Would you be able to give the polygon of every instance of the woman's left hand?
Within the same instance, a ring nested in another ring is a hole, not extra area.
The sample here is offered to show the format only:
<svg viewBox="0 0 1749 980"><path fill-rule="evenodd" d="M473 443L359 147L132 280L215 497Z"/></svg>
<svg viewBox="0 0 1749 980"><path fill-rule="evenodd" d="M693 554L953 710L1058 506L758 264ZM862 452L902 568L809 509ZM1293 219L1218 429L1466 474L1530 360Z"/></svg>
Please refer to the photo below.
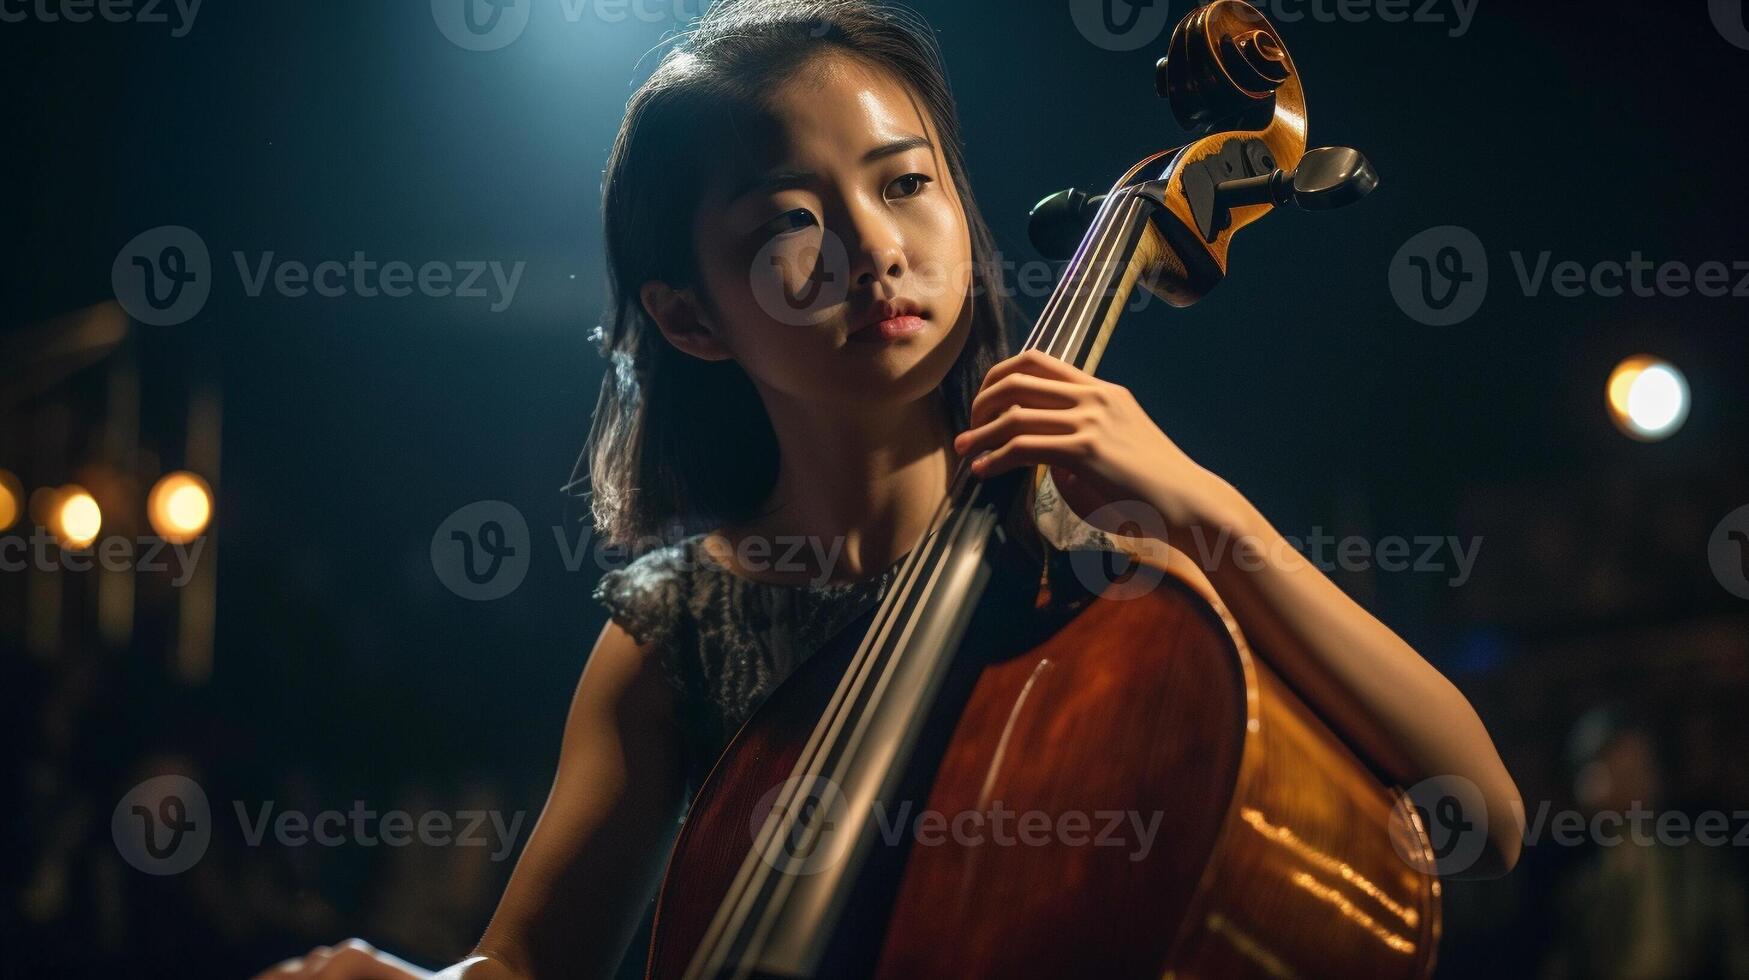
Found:
<svg viewBox="0 0 1749 980"><path fill-rule="evenodd" d="M1047 465L1064 500L1082 521L1109 533L1136 536L1138 526L1150 536L1206 522L1222 481L1192 461L1149 417L1127 388L1100 379L1034 348L1004 360L991 368L971 406L971 428L955 437L954 448L963 455L987 454L973 461L973 473L985 479L1022 465Z"/></svg>

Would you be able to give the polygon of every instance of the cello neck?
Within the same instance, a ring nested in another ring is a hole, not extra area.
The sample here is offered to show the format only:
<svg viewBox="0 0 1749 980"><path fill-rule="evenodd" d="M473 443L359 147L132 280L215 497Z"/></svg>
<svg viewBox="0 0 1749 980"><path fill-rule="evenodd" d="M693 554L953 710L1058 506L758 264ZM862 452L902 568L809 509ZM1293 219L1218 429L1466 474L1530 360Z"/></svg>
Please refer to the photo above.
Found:
<svg viewBox="0 0 1749 980"><path fill-rule="evenodd" d="M1119 183L1106 198L1021 350L1038 349L1087 372L1094 373L1115 326L1137 285L1145 284L1147 272L1159 264L1165 244L1151 217L1159 208L1157 183Z"/></svg>

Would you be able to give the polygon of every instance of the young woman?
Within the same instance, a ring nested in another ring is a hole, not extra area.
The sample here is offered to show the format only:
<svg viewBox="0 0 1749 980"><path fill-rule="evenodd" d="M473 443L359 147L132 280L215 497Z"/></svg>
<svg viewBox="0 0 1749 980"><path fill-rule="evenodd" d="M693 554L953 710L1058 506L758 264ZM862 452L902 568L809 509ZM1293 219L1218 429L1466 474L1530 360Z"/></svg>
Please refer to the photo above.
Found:
<svg viewBox="0 0 1749 980"><path fill-rule="evenodd" d="M861 0L720 0L632 97L605 174L604 212L613 301L599 336L609 362L589 445L594 521L610 540L633 544L675 529L686 532L604 576L596 595L613 613L587 661L570 710L552 792L475 955L438 975L476 980L611 974L648 904L688 793L738 724L824 638L879 599L928 523L963 455L982 477L1042 463L1074 514L1092 514L1110 501L1138 501L1162 516L1168 542L1194 531L1260 544L1269 562L1220 561L1203 570L1257 648L1328 719L1353 719L1340 732L1406 785L1434 775L1460 775L1480 788L1490 819L1482 873L1500 873L1515 863L1521 834L1515 788L1471 705L1416 652L1301 559L1236 489L1187 458L1124 390L1036 352L1010 358L993 242L967 187L956 113L929 29L914 18ZM427 974L356 940L279 965L266 977L403 978Z"/></svg>

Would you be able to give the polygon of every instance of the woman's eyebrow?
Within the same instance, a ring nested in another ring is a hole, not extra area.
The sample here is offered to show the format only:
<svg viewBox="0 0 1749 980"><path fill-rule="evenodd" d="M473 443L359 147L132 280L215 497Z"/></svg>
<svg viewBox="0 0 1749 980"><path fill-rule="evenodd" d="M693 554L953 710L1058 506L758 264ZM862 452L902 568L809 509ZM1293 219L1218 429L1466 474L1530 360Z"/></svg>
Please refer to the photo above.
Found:
<svg viewBox="0 0 1749 980"><path fill-rule="evenodd" d="M866 164L890 156L920 148L933 151L933 144L925 137L913 135L908 135L882 144L872 149L864 155L862 162Z"/></svg>
<svg viewBox="0 0 1749 980"><path fill-rule="evenodd" d="M818 179L818 174L807 171L781 169L770 171L750 177L735 188L728 199L732 202L753 193L766 193L806 186ZM925 149L933 152L933 144L923 136L907 135L878 145L864 154L861 162L866 164L915 149Z"/></svg>

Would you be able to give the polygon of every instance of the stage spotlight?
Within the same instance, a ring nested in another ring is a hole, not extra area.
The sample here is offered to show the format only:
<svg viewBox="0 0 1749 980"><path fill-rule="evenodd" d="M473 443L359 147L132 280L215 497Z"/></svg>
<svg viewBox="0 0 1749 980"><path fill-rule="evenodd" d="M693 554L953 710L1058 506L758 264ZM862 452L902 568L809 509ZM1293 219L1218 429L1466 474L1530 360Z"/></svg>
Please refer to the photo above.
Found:
<svg viewBox="0 0 1749 980"><path fill-rule="evenodd" d="M166 475L158 480L148 495L147 510L151 526L160 537L173 544L185 543L199 536L207 528L212 512L212 498L210 488L202 478L192 472L178 471Z"/></svg>
<svg viewBox="0 0 1749 980"><path fill-rule="evenodd" d="M85 548L95 541L101 528L102 516L100 506L88 491L76 485L68 485L60 489L52 511L48 528L63 548L74 550Z"/></svg>
<svg viewBox="0 0 1749 980"><path fill-rule="evenodd" d="M1683 374L1671 364L1650 355L1636 355L1621 362L1611 374L1607 388L1607 399L1611 418L1623 433L1636 440L1650 442L1666 438L1682 427L1689 410L1689 389Z"/></svg>
<svg viewBox="0 0 1749 980"><path fill-rule="evenodd" d="M25 507L25 500L21 483L13 474L0 468L0 532L10 528L18 519Z"/></svg>

